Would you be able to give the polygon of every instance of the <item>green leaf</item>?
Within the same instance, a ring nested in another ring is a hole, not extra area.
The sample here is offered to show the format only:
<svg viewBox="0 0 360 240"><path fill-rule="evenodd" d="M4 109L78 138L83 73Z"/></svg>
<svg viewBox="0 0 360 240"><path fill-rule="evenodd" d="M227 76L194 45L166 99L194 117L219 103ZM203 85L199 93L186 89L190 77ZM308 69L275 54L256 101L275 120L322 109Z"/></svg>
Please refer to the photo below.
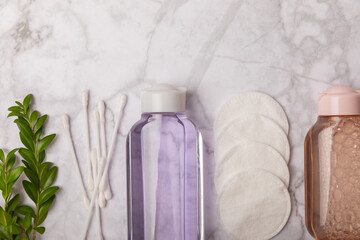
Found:
<svg viewBox="0 0 360 240"><path fill-rule="evenodd" d="M16 104L22 108L23 108L23 104L18 101L15 101Z"/></svg>
<svg viewBox="0 0 360 240"><path fill-rule="evenodd" d="M3 239L9 239L8 234L4 226L0 225L0 238Z"/></svg>
<svg viewBox="0 0 360 240"><path fill-rule="evenodd" d="M31 129L28 122L23 118L19 118L14 121L17 125L21 133L25 134L23 135L32 140L36 139L35 138L34 134Z"/></svg>
<svg viewBox="0 0 360 240"><path fill-rule="evenodd" d="M45 189L50 186L51 186L54 181L55 178L57 174L58 169L55 165L55 167L53 167L44 173L44 174L41 178L40 185L41 189Z"/></svg>
<svg viewBox="0 0 360 240"><path fill-rule="evenodd" d="M30 123L32 127L36 121L38 117L38 111L33 111L30 116Z"/></svg>
<svg viewBox="0 0 360 240"><path fill-rule="evenodd" d="M8 176L8 181L6 182L10 183L14 182L18 179L22 172L23 172L24 168L23 166L18 166L20 167L17 167L11 170Z"/></svg>
<svg viewBox="0 0 360 240"><path fill-rule="evenodd" d="M35 140L38 141L39 141L40 137L41 137L43 129L43 127L41 127L35 134Z"/></svg>
<svg viewBox="0 0 360 240"><path fill-rule="evenodd" d="M23 170L25 171L24 172L27 177L31 182L32 183L33 183L38 190L39 187L39 180L36 172L35 172L28 168L27 168Z"/></svg>
<svg viewBox="0 0 360 240"><path fill-rule="evenodd" d="M35 218L36 217L35 212L30 206L24 205L22 206L20 206L15 209L15 212L21 215L25 215L23 216L29 215L33 218Z"/></svg>
<svg viewBox="0 0 360 240"><path fill-rule="evenodd" d="M39 163L42 163L44 160L46 155L45 151L43 151L38 154L38 159Z"/></svg>
<svg viewBox="0 0 360 240"><path fill-rule="evenodd" d="M0 149L0 158L1 162L4 162L5 161L5 157L4 153L2 149Z"/></svg>
<svg viewBox="0 0 360 240"><path fill-rule="evenodd" d="M43 174L44 174L46 173L48 168L54 164L50 162L45 162L41 164L39 170L39 175L40 179L42 178Z"/></svg>
<svg viewBox="0 0 360 240"><path fill-rule="evenodd" d="M28 138L23 135L21 131L19 134L21 142L25 145L24 146L32 151L34 151L35 150L34 143Z"/></svg>
<svg viewBox="0 0 360 240"><path fill-rule="evenodd" d="M26 161L31 162L35 164L36 164L36 159L33 152L28 149L22 148L20 148L19 151L19 153Z"/></svg>
<svg viewBox="0 0 360 240"><path fill-rule="evenodd" d="M44 190L40 195L39 201L39 205L41 206L51 197L59 190L59 187L55 186L54 187L50 187Z"/></svg>
<svg viewBox="0 0 360 240"><path fill-rule="evenodd" d="M5 214L6 213L0 206L0 224L5 227L7 226L7 222Z"/></svg>
<svg viewBox="0 0 360 240"><path fill-rule="evenodd" d="M11 182L7 184L8 189L12 189L12 188L16 181L12 182Z"/></svg>
<svg viewBox="0 0 360 240"><path fill-rule="evenodd" d="M13 224L15 224L17 222L18 216L13 216L10 223Z"/></svg>
<svg viewBox="0 0 360 240"><path fill-rule="evenodd" d="M29 94L24 98L23 103L24 109L28 108L31 101L32 95L33 94Z"/></svg>
<svg viewBox="0 0 360 240"><path fill-rule="evenodd" d="M33 128L33 131L36 133L43 125L48 116L46 115L44 115L40 117L35 124Z"/></svg>
<svg viewBox="0 0 360 240"><path fill-rule="evenodd" d="M49 209L53 202L56 196L54 195L48 199L40 208L39 212L39 216L40 218L44 216L46 217L47 214Z"/></svg>
<svg viewBox="0 0 360 240"><path fill-rule="evenodd" d="M22 108L19 106L11 106L13 107L9 107L8 110L8 111L13 112L22 112Z"/></svg>
<svg viewBox="0 0 360 240"><path fill-rule="evenodd" d="M10 161L8 160L13 157L16 152L17 150L18 152L18 148L12 150L7 154L6 159L6 161Z"/></svg>
<svg viewBox="0 0 360 240"><path fill-rule="evenodd" d="M45 227L35 227L34 230L39 233L42 234L45 232Z"/></svg>
<svg viewBox="0 0 360 240"><path fill-rule="evenodd" d="M15 224L11 224L9 227L9 231L12 235L16 235L21 233L21 230L19 226Z"/></svg>
<svg viewBox="0 0 360 240"><path fill-rule="evenodd" d="M8 195L7 191L2 191L2 195L3 199L7 199Z"/></svg>
<svg viewBox="0 0 360 240"><path fill-rule="evenodd" d="M27 167L25 168L31 169L31 170L36 172L37 170L36 169L36 165L35 167L34 163L25 161L26 160L22 160L23 164Z"/></svg>
<svg viewBox="0 0 360 240"><path fill-rule="evenodd" d="M10 214L5 211L1 208L0 211L0 224L6 227L8 224L9 223L11 222L12 218Z"/></svg>
<svg viewBox="0 0 360 240"><path fill-rule="evenodd" d="M37 147L37 152L40 153L45 150L48 145L52 142L56 135L57 134L53 134L49 135L43 138L38 142Z"/></svg>
<svg viewBox="0 0 360 240"><path fill-rule="evenodd" d="M26 230L26 234L30 236L30 235L32 232L32 226L30 226L29 229Z"/></svg>
<svg viewBox="0 0 360 240"><path fill-rule="evenodd" d="M17 194L9 201L7 208L7 211L10 212L14 210L18 204L19 202L20 196L21 195Z"/></svg>
<svg viewBox="0 0 360 240"><path fill-rule="evenodd" d="M13 116L25 118L26 117L23 113L17 112L11 112L6 116L9 117L13 117Z"/></svg>
<svg viewBox="0 0 360 240"><path fill-rule="evenodd" d="M21 183L23 183L23 186L27 194L34 203L36 204L37 202L38 193L36 188L35 185L28 181L25 180Z"/></svg>
<svg viewBox="0 0 360 240"><path fill-rule="evenodd" d="M39 225L43 223L47 216L47 214L44 215L38 218L36 224Z"/></svg>
<svg viewBox="0 0 360 240"><path fill-rule="evenodd" d="M5 181L3 180L3 176L1 176L0 183L0 190L3 192L5 192L6 184L5 186Z"/></svg>
<svg viewBox="0 0 360 240"><path fill-rule="evenodd" d="M6 165L5 170L8 172L13 166L15 164L16 158L14 155L12 158L8 160Z"/></svg>
<svg viewBox="0 0 360 240"><path fill-rule="evenodd" d="M20 224L25 230L29 229L30 225L31 227L32 218L30 214L26 214L24 218L21 222Z"/></svg>
<svg viewBox="0 0 360 240"><path fill-rule="evenodd" d="M5 211L4 212L7 224L8 223L10 223L12 219L12 216L8 213Z"/></svg>

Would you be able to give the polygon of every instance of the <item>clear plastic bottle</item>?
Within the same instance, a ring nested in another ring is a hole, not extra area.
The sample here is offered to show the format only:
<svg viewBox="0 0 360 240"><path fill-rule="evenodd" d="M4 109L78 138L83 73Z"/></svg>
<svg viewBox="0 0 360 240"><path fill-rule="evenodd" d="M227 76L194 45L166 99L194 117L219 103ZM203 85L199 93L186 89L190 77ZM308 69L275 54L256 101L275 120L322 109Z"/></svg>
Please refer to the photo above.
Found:
<svg viewBox="0 0 360 240"><path fill-rule="evenodd" d="M142 117L132 128L127 138L127 179L128 201L128 240L203 240L203 199L202 138L200 133L194 124L185 116L185 90L165 84L159 84L151 88L144 90L142 94Z"/></svg>
<svg viewBox="0 0 360 240"><path fill-rule="evenodd" d="M319 116L317 121L313 127L309 130L305 140L305 220L307 229L314 238L320 240L331 240L336 239L347 240L360 239L360 96L359 92L347 87L338 86L330 89L322 94L319 99Z"/></svg>

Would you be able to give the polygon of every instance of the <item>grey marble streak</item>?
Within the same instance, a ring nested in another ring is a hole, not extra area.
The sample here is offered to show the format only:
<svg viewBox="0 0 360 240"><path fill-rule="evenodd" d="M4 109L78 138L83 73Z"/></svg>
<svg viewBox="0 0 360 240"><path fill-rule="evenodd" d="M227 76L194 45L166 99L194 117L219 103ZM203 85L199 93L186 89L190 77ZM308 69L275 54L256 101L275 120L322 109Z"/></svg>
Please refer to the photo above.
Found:
<svg viewBox="0 0 360 240"><path fill-rule="evenodd" d="M165 82L188 87L188 111L191 118L200 126L205 142L205 224L206 239L222 240L231 239L221 228L216 211L216 193L213 182L214 170L213 150L214 146L212 126L216 112L222 103L233 94L249 90L256 90L270 94L282 104L290 121L290 138L292 153L290 162L292 211L288 224L274 239L311 239L304 227L303 144L304 135L316 119L316 101L318 92L336 84L343 84L360 89L359 72L360 66L360 2L356 0L328 1L298 0L99 0L0 0L0 137L0 146L6 149L20 145L16 128L6 117L6 109L12 102L30 92L34 94L36 107L51 116L46 132L58 132L57 140L49 150L48 159L56 162L60 168L59 175L56 181L62 188L45 224L47 230L42 239L79 239L87 214L81 204L80 186L75 174L60 119L63 113L70 114L73 134L84 176L86 173L86 160L80 98L81 90L91 89L91 109L103 98L107 104L107 135L110 139L116 108L116 100L119 93L128 93L129 100L119 135L113 163L109 172L114 198L102 212L105 239L126 239L125 141L127 133L140 114L139 89L155 82ZM95 225L93 225L88 239L95 239Z"/></svg>

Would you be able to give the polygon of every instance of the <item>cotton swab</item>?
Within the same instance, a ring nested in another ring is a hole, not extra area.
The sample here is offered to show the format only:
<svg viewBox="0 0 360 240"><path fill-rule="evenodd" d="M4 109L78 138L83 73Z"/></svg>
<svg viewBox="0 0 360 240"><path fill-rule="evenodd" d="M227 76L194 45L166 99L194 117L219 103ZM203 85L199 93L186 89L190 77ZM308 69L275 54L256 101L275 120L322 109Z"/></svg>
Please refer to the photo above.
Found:
<svg viewBox="0 0 360 240"><path fill-rule="evenodd" d="M100 186L99 185L100 190L105 189L106 185L106 181L108 178L108 171L114 150L114 147L117 136L117 132L119 127L121 118L122 116L123 110L125 106L127 98L127 96L123 94L119 97L119 101L118 112L116 120L115 125L112 136L111 143L104 170L104 172L101 179Z"/></svg>
<svg viewBox="0 0 360 240"><path fill-rule="evenodd" d="M117 134L124 107L125 107L127 97L125 96L127 95L122 94L119 98L118 112L116 118L114 129L112 136L111 143L108 155L107 156L106 163L104 169L104 174L103 174L101 179L97 179L94 186L94 194L92 197L90 204L90 209L87 220L86 221L85 229L83 235L81 239L86 240L86 237L88 229L92 215L92 210L94 206L96 198L96 194L98 193L99 189L100 181L106 177L110 165L110 161L112 157L114 151L115 143L117 138Z"/></svg>
<svg viewBox="0 0 360 240"><path fill-rule="evenodd" d="M102 209L103 208L106 206L106 200L105 195L103 191L101 191L98 193L99 197L98 195L99 205ZM104 159L102 156L98 161L98 167L100 166L104 166L105 163L104 162L103 163ZM101 173L100 169L99 171L99 175ZM99 178L102 176L98 176Z"/></svg>
<svg viewBox="0 0 360 240"><path fill-rule="evenodd" d="M95 108L93 112L94 119L95 123L96 131L95 130L96 143L96 147L97 147L96 151L96 155L99 160L101 156L101 150L100 133L100 117L99 113L98 108Z"/></svg>
<svg viewBox="0 0 360 240"><path fill-rule="evenodd" d="M97 159L96 152L94 149L91 153L91 160L95 175L94 180L96 181L99 176L100 175L98 175L101 169L99 167L100 160ZM102 231L101 220L100 209L97 201L96 199L96 204L95 211L97 223L98 237L99 240L103 239L102 235Z"/></svg>
<svg viewBox="0 0 360 240"><path fill-rule="evenodd" d="M101 140L101 151L103 156L106 156L107 151L106 140L105 123L105 109L106 107L104 101L100 101L97 106L98 108L99 117L100 125L100 130L101 136L100 134Z"/></svg>
<svg viewBox="0 0 360 240"><path fill-rule="evenodd" d="M95 108L94 113L94 118L96 127L95 136L96 134L97 152L97 157L98 161L101 161L101 154L102 156L101 149L100 130L100 117L99 113L98 108ZM105 207L106 203L106 200L103 191L99 191L99 195L98 193L99 199L99 204L101 208ZM100 173L98 169L97 171L97 175L101 174Z"/></svg>
<svg viewBox="0 0 360 240"><path fill-rule="evenodd" d="M97 165L96 154L96 150L94 149L92 149L90 153L90 158L93 171L92 170L93 178L93 179L96 183L96 178L97 174L96 176L97 172L96 174Z"/></svg>
<svg viewBox="0 0 360 240"><path fill-rule="evenodd" d="M94 180L96 183L96 180L99 176L100 168L100 164L101 160L96 158L96 150L92 150L91 153L91 163L94 170ZM101 218L98 199L96 201L95 211L95 215L97 223L98 237L99 239L102 238Z"/></svg>
<svg viewBox="0 0 360 240"><path fill-rule="evenodd" d="M93 179L91 162L90 151L91 146L90 145L89 126L88 108L89 96L89 91L84 91L82 94L81 100L82 100L83 111L85 116L84 115L85 128L86 142L88 162L87 182L87 186L89 190L93 190L94 181Z"/></svg>
<svg viewBox="0 0 360 240"><path fill-rule="evenodd" d="M77 170L78 176L80 180L82 189L83 198L83 202L86 209L89 209L89 199L87 195L82 177L78 162L74 146L71 135L70 128L70 121L68 115L64 115L62 119L62 123L66 133L71 150L73 160Z"/></svg>
<svg viewBox="0 0 360 240"><path fill-rule="evenodd" d="M107 150L106 141L105 118L105 105L104 101L100 101L98 104L98 107L100 119L100 131L101 135L100 135L102 150L101 148L102 155L106 161ZM110 200L112 198L112 194L111 192L109 182L107 177L106 180L106 185L105 189L101 190L104 193L105 197L106 200Z"/></svg>

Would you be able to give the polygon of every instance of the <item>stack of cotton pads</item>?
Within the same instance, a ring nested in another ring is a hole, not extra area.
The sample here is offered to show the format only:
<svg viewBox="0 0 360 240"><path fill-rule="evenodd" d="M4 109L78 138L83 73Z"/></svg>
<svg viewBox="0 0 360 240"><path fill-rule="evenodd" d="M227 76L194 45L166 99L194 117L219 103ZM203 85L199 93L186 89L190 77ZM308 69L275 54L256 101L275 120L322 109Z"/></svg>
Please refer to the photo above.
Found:
<svg viewBox="0 0 360 240"><path fill-rule="evenodd" d="M214 131L216 140L215 151L216 172L215 177L215 184L218 194L217 208L220 221L224 229L236 239L269 239L279 233L285 225L290 215L291 203L288 188L290 176L288 166L290 155L289 142L287 136L289 127L286 115L280 104L268 95L256 92L246 92L230 98L221 108L217 115L214 126Z"/></svg>

